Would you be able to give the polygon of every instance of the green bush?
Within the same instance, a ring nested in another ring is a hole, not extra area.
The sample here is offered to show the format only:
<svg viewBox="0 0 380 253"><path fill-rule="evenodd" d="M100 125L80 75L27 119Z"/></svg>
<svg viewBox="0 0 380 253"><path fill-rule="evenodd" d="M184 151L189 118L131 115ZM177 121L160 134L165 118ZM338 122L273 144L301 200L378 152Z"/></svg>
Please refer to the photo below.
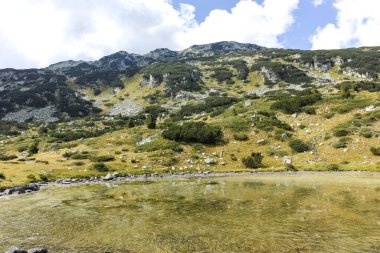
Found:
<svg viewBox="0 0 380 253"><path fill-rule="evenodd" d="M297 171L296 167L292 164L286 164L285 167L285 171Z"/></svg>
<svg viewBox="0 0 380 253"><path fill-rule="evenodd" d="M148 117L146 122L148 130L149 129L155 129L156 127L156 119L151 116L149 117Z"/></svg>
<svg viewBox="0 0 380 253"><path fill-rule="evenodd" d="M40 142L36 141L30 145L28 149L29 154L37 154L39 151L39 143Z"/></svg>
<svg viewBox="0 0 380 253"><path fill-rule="evenodd" d="M371 151L373 155L378 156L380 156L380 147L371 147L370 150Z"/></svg>
<svg viewBox="0 0 380 253"><path fill-rule="evenodd" d="M310 150L310 148L309 144L308 144L303 141L299 139L291 139L289 143L290 148L295 152L300 153L302 153Z"/></svg>
<svg viewBox="0 0 380 253"><path fill-rule="evenodd" d="M234 134L233 136L235 140L240 141L245 141L249 140L248 136L245 134Z"/></svg>
<svg viewBox="0 0 380 253"><path fill-rule="evenodd" d="M332 171L339 171L339 165L335 164L331 164L327 166L327 170Z"/></svg>
<svg viewBox="0 0 380 253"><path fill-rule="evenodd" d="M323 117L327 119L329 119L333 118L335 114L331 112L328 112L324 114Z"/></svg>
<svg viewBox="0 0 380 253"><path fill-rule="evenodd" d="M0 161L8 161L13 160L19 158L15 155L10 155L0 154Z"/></svg>
<svg viewBox="0 0 380 253"><path fill-rule="evenodd" d="M29 182L33 183L38 181L35 175L34 174L31 174L27 175L27 178Z"/></svg>
<svg viewBox="0 0 380 253"><path fill-rule="evenodd" d="M337 149L344 148L346 148L347 147L349 142L351 139L347 137L342 137L344 138L340 138L339 141L334 144L333 147Z"/></svg>
<svg viewBox="0 0 380 253"><path fill-rule="evenodd" d="M337 129L334 131L334 135L337 137L342 137L350 135L350 131L346 129Z"/></svg>
<svg viewBox="0 0 380 253"><path fill-rule="evenodd" d="M233 77L233 73L227 68L216 68L215 70L214 68L214 73L210 76L216 79L218 83L220 83L227 82L225 83L230 84L232 80L230 79Z"/></svg>
<svg viewBox="0 0 380 253"><path fill-rule="evenodd" d="M280 110L287 114L291 114L299 112L301 112L304 106L312 105L321 100L322 100L322 95L316 91L310 90L306 90L299 94L294 97L287 97L278 101L277 101L271 105L271 109L274 110Z"/></svg>
<svg viewBox="0 0 380 253"><path fill-rule="evenodd" d="M262 154L258 152L253 152L251 155L242 159L242 163L248 168L252 168L253 169L262 167L262 162L263 158L264 158Z"/></svg>
<svg viewBox="0 0 380 253"><path fill-rule="evenodd" d="M180 125L171 125L167 130L163 131L162 136L167 139L182 142L197 143L210 144L214 144L222 140L223 133L220 127L218 126L207 125L206 123L202 122L187 122Z"/></svg>
<svg viewBox="0 0 380 253"><path fill-rule="evenodd" d="M102 163L100 162L105 162L114 161L115 159L115 157L111 155L107 155L103 156L95 156L90 158L91 161L93 162Z"/></svg>
<svg viewBox="0 0 380 253"><path fill-rule="evenodd" d="M96 163L92 165L92 168L95 170L99 172L108 172L109 170L109 168L103 163Z"/></svg>
<svg viewBox="0 0 380 253"><path fill-rule="evenodd" d="M370 129L363 129L360 133L360 135L366 138L372 138L374 134Z"/></svg>
<svg viewBox="0 0 380 253"><path fill-rule="evenodd" d="M305 113L311 115L315 115L316 114L316 110L315 107L305 107L304 110Z"/></svg>

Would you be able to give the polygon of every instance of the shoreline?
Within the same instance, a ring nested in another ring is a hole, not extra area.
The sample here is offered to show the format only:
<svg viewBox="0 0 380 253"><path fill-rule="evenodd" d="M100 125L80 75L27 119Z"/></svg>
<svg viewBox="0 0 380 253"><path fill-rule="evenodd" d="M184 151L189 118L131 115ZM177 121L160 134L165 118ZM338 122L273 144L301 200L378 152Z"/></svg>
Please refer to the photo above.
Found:
<svg viewBox="0 0 380 253"><path fill-rule="evenodd" d="M26 185L0 189L0 197L19 195L38 191L42 189L65 186L88 185L110 183L128 183L139 182L154 181L172 179L200 179L239 176L270 175L276 176L317 175L380 175L380 172L364 171L292 171L270 172L213 172L208 171L204 172L188 172L166 173L160 173L137 175L132 174L128 175L119 175L110 173L105 176L101 177L61 179L50 182L39 182Z"/></svg>

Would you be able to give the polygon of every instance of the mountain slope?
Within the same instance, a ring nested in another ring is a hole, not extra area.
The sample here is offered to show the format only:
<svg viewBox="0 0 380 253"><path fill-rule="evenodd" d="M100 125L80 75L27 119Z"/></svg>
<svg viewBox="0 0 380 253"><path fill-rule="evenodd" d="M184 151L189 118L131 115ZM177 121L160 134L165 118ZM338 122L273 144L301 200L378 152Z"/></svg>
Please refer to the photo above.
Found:
<svg viewBox="0 0 380 253"><path fill-rule="evenodd" d="M0 186L8 186L28 182L32 178L52 180L57 178L103 176L107 173L148 173L182 171L251 171L252 167L260 171L307 170L380 170L380 79L380 47L313 51L269 49L253 45L230 42L222 42L208 45L194 46L181 52L159 49L144 55L138 55L119 52L92 62L62 62L44 69L20 70L0 70L0 173L4 173L6 179L0 182Z"/></svg>

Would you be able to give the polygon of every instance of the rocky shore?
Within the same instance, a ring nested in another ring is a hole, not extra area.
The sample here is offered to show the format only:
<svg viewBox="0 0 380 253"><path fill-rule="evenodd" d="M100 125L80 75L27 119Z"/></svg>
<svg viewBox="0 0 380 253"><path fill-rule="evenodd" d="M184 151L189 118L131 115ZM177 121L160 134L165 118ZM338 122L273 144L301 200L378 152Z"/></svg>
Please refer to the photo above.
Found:
<svg viewBox="0 0 380 253"><path fill-rule="evenodd" d="M380 172L358 171L303 171L263 172L215 172L206 171L202 172L188 172L166 173L160 173L137 175L129 174L131 175L121 175L117 173L109 173L105 176L101 177L96 177L76 179L61 179L50 182L33 183L25 186L18 186L11 188L0 188L0 196L8 196L29 193L38 191L43 188L70 185L77 185L98 184L108 182L141 182L150 180L171 179L188 179L205 178L224 177L233 176L266 175L286 176L293 175L295 176L309 174L346 174L353 175L357 174L366 175L380 175Z"/></svg>

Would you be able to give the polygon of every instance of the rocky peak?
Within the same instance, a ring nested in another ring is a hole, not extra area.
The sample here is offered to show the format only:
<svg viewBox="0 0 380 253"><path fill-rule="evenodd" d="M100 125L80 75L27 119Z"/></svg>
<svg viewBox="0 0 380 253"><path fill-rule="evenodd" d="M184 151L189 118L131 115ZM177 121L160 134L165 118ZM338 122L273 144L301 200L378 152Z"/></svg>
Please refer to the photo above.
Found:
<svg viewBox="0 0 380 253"><path fill-rule="evenodd" d="M178 55L178 53L174 51L170 50L166 48L162 48L149 52L149 53L144 55L145 58L149 58L155 61L166 61L171 60L177 57Z"/></svg>
<svg viewBox="0 0 380 253"><path fill-rule="evenodd" d="M231 41L222 41L224 42L219 42L208 44L191 46L191 47L180 52L180 57L186 58L191 57L205 57L217 55L235 53L249 51L260 51L266 48L253 44L233 42Z"/></svg>

